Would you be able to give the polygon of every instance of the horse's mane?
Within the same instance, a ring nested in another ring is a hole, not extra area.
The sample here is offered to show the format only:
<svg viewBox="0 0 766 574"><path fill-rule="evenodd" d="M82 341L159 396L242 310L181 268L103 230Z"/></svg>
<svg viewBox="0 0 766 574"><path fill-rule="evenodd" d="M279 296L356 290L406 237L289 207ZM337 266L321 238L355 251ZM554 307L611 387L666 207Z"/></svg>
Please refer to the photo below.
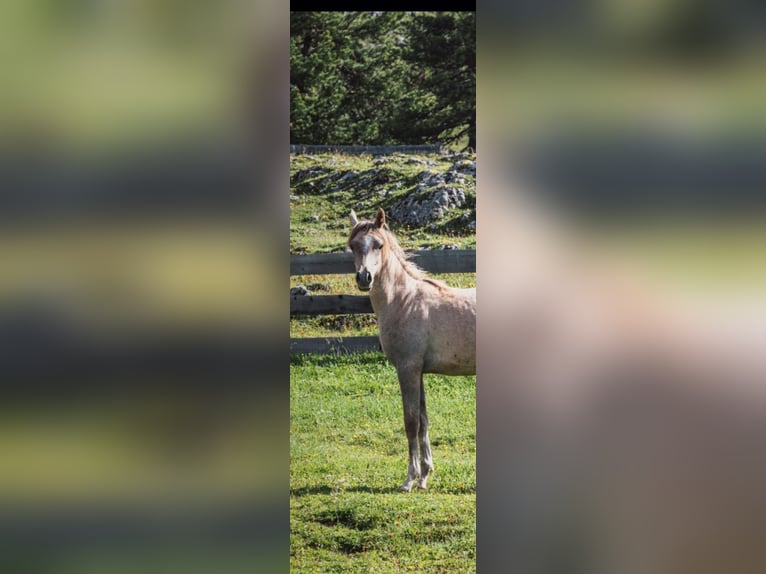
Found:
<svg viewBox="0 0 766 574"><path fill-rule="evenodd" d="M350 233L348 241L351 242L357 234L364 232L377 234L384 242L388 247L391 255L397 258L403 270L409 275L415 279L424 281L439 288L447 288L446 284L428 276L427 272L422 269L411 260L412 255L405 252L399 244L395 236L385 223L381 228L376 228L374 222L370 221L361 221L354 226Z"/></svg>

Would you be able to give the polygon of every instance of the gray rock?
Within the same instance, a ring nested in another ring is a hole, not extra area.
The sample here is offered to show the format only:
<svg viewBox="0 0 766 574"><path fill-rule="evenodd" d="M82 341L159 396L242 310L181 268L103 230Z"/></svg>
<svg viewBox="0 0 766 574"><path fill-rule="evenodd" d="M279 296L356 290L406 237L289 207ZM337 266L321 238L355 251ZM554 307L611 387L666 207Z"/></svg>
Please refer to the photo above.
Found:
<svg viewBox="0 0 766 574"><path fill-rule="evenodd" d="M454 163L450 171L459 172L463 174L471 175L475 177L476 173L476 162L465 159L460 159Z"/></svg>
<svg viewBox="0 0 766 574"><path fill-rule="evenodd" d="M413 227L422 227L433 223L443 218L448 210L463 206L466 200L464 192L458 188L446 186L440 186L433 190L407 196L389 210L391 217L403 224Z"/></svg>
<svg viewBox="0 0 766 574"><path fill-rule="evenodd" d="M356 171L351 170L349 170L345 172L337 179L338 183L348 181L352 179L358 175Z"/></svg>

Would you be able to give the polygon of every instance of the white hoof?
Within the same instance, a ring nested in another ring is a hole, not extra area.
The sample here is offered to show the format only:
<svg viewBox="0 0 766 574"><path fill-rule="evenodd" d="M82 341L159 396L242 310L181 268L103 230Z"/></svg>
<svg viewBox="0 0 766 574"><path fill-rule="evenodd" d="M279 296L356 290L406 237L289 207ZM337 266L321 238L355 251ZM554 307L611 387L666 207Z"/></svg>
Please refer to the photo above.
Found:
<svg viewBox="0 0 766 574"><path fill-rule="evenodd" d="M434 469L433 464L428 464L427 471L422 471L417 486L419 489L426 490L428 486L426 485L427 481L433 473Z"/></svg>

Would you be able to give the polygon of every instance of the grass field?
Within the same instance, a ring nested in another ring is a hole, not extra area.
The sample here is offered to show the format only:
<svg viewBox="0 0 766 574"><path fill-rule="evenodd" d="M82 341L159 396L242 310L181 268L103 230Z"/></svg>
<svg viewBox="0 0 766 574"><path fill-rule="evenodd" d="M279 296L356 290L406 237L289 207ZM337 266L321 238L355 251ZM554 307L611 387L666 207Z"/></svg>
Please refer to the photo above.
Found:
<svg viewBox="0 0 766 574"><path fill-rule="evenodd" d="M475 377L426 376L432 447L436 470L427 491L398 492L407 471L407 452L398 382L393 368L380 353L351 356L298 356L291 358L291 469L290 490L291 570L297 572L475 572L475 496L476 492L475 453Z"/></svg>

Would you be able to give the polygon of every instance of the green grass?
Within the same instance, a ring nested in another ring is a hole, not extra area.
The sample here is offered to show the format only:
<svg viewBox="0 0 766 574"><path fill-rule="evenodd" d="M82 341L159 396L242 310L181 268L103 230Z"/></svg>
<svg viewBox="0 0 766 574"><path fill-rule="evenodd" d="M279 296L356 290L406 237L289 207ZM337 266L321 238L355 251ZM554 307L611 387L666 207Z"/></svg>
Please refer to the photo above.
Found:
<svg viewBox="0 0 766 574"><path fill-rule="evenodd" d="M475 572L475 495L476 489L475 456L475 377L426 376L432 447L436 470L429 483L429 491L398 492L407 470L407 444L404 432L399 385L393 368L380 353L349 356L296 356L291 359L291 442L290 495L291 569L296 572Z"/></svg>

